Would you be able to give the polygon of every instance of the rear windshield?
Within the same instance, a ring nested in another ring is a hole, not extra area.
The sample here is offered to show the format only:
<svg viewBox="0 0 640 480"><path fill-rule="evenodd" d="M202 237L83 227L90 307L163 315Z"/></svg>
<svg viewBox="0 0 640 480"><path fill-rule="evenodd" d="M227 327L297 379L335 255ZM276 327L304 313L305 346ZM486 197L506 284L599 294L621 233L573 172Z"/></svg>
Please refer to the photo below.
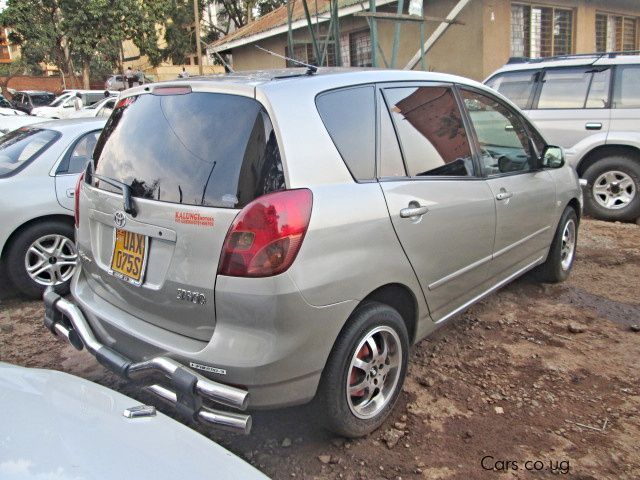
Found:
<svg viewBox="0 0 640 480"><path fill-rule="evenodd" d="M8 133L0 138L0 178L11 176L28 165L31 161L37 157L59 138L60 134L54 131L27 127L24 127Z"/></svg>
<svg viewBox="0 0 640 480"><path fill-rule="evenodd" d="M251 98L234 95L198 92L179 95L162 95L144 94L123 99L116 106L104 129L94 152L94 165L96 173L130 185L133 196L173 203L232 208L240 208L261 195L284 188L284 176L278 147L271 122L266 112L258 102ZM105 190L120 191L96 179L94 185Z"/></svg>

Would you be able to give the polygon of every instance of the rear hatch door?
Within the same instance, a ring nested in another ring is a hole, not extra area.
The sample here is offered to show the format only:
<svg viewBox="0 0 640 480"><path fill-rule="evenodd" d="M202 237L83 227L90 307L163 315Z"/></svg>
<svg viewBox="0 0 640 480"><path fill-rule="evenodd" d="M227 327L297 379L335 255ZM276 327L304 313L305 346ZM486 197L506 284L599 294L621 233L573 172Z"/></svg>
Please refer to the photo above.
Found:
<svg viewBox="0 0 640 480"><path fill-rule="evenodd" d="M123 98L119 101L98 142L94 155L94 172L82 198L79 242L90 243L89 252L82 265L92 289L102 298L143 320L163 328L195 339L209 340L215 327L214 287L221 250L229 227L240 209L256 197L284 186L278 149L269 117L261 105L251 97L219 93L191 92L189 87L156 87L156 91ZM125 213L123 188L130 188L135 213Z"/></svg>

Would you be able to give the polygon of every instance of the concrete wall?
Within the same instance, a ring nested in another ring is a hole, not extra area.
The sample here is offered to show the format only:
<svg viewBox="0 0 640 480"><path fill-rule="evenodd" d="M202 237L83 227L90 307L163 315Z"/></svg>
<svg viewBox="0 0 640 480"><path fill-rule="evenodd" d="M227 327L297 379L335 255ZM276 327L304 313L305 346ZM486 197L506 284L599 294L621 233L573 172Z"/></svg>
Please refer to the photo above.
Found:
<svg viewBox="0 0 640 480"><path fill-rule="evenodd" d="M510 56L511 0L472 0L456 19L465 25L451 25L426 56L426 70L451 73L481 80L506 63ZM595 51L595 12L605 12L640 17L640 0L537 0L533 2L522 0L515 3L562 7L574 9L574 36L573 43L575 53L590 53ZM285 61L261 51L251 44L233 49L233 65L235 70L250 70L285 67ZM420 48L420 31L417 23L402 22L396 68L403 68ZM378 20L378 37L385 59L390 63L395 25L392 21ZM459 0L425 0L425 16L446 17ZM365 19L351 16L340 18L341 33L348 33L369 27ZM271 38L260 40L258 44L277 53L285 55L286 33ZM294 39L310 41L307 28L294 31ZM439 26L438 22L425 22L425 39ZM384 62L379 54L379 66L384 68ZM419 62L413 69L421 70L423 66ZM395 4L390 8L395 11Z"/></svg>

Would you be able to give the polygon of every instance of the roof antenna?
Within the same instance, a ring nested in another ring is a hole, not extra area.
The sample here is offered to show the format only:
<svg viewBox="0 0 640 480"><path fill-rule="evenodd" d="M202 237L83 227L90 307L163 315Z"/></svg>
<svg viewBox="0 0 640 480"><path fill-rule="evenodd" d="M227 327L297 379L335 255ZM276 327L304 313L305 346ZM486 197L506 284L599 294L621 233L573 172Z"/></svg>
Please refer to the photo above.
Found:
<svg viewBox="0 0 640 480"><path fill-rule="evenodd" d="M285 56L279 54L264 48L258 45L253 45L257 48L271 55L290 61L307 68L306 75L312 75L316 73L319 67L309 64L305 63L296 59Z"/></svg>

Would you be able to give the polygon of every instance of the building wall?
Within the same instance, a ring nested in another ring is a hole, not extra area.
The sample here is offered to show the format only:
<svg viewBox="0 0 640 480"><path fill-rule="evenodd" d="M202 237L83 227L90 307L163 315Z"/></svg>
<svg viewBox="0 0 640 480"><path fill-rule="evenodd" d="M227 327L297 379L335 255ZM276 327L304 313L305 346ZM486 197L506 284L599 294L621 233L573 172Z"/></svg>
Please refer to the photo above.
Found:
<svg viewBox="0 0 640 480"><path fill-rule="evenodd" d="M488 0L472 0L462 11L456 19L465 25L452 24L426 55L426 69L460 75L478 80L482 80L509 60L511 49L511 3L568 8L574 10L573 45L574 53L590 53L595 51L595 12L613 13L640 17L640 0L538 0L534 1ZM261 51L250 44L233 49L233 67L237 70L249 70L285 67L285 61ZM396 68L403 68L420 49L420 26L413 22L402 22ZM385 59L390 63L395 25L394 21L378 20L378 39ZM425 0L424 15L445 18L459 0ZM369 27L365 18L349 16L340 18L340 31L344 34ZM259 45L284 56L287 37L286 33L258 41ZM306 28L294 30L294 40L311 42ZM425 40L429 37L440 23L428 20L425 24ZM378 55L378 66L385 67L382 57ZM419 61L413 69L421 70L422 66Z"/></svg>
<svg viewBox="0 0 640 480"><path fill-rule="evenodd" d="M476 79L483 79L508 61L510 55L511 27L511 4L515 3L527 5L563 7L573 9L574 17L573 53L591 53L596 50L595 39L595 26L596 12L612 13L640 17L640 2L636 0L546 0L527 1L493 0L483 0L482 23L483 27L482 74Z"/></svg>

